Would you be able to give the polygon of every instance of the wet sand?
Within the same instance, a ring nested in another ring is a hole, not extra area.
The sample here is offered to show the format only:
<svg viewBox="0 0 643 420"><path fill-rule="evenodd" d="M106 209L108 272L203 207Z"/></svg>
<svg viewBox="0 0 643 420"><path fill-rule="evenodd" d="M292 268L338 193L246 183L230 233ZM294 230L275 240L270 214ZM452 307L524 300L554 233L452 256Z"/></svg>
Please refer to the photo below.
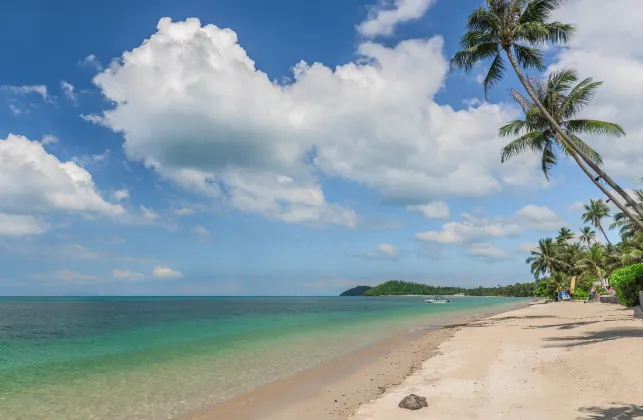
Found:
<svg viewBox="0 0 643 420"><path fill-rule="evenodd" d="M346 419L361 405L378 397L389 388L400 384L407 377L421 367L422 363L436 354L439 345L453 337L457 330L469 323L486 318L493 313L488 312L473 316L455 317L448 319L433 319L431 324L354 351L336 359L275 382L249 393L215 405L201 412L187 416L185 420L285 420L318 419L333 420Z"/></svg>

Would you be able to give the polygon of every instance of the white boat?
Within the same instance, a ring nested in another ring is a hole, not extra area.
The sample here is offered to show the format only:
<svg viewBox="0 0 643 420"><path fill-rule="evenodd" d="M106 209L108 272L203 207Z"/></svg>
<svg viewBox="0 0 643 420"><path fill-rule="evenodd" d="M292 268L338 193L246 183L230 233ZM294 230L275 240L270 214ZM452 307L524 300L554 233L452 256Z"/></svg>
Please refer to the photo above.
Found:
<svg viewBox="0 0 643 420"><path fill-rule="evenodd" d="M436 304L446 304L451 302L441 296L436 296L433 298L429 299L425 299L425 303Z"/></svg>

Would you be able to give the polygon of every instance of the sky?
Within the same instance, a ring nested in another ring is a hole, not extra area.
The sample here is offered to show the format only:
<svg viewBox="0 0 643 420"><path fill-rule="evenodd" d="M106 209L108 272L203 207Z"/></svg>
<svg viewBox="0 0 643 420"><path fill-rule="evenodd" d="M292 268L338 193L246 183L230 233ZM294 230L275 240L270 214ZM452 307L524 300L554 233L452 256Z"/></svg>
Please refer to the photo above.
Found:
<svg viewBox="0 0 643 420"><path fill-rule="evenodd" d="M390 279L472 287L532 281L525 259L539 238L553 235L563 225L578 231L583 204L601 193L570 160L562 159L549 183L538 169L538 156L529 153L500 164L500 150L510 139L497 137L497 128L521 115L508 90L520 84L512 72L485 100L481 83L485 63L469 74L449 71L448 62L458 48L468 14L479 6L479 0L339 0L302 2L293 0L139 1L89 2L74 0L55 5L43 0L26 0L10 5L0 35L4 64L0 81L0 295L333 295L356 285L374 285ZM577 35L568 46L548 48L546 73L564 67L576 68L581 76L605 82L584 115L621 124L629 135L619 140L594 136L584 138L604 157L606 171L626 188L638 188L643 171L643 124L638 106L643 93L643 4L638 0L569 0L553 18L578 25Z"/></svg>

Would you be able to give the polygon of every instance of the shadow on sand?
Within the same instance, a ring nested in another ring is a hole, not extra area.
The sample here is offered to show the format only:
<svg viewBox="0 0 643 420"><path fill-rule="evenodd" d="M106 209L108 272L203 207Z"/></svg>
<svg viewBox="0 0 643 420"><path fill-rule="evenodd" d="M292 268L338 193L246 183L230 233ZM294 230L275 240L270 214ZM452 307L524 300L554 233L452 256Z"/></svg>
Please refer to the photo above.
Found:
<svg viewBox="0 0 643 420"><path fill-rule="evenodd" d="M631 405L614 405L609 407L584 407L579 409L580 415L577 419L596 419L594 420L603 419L617 419L621 420L643 418L643 406Z"/></svg>
<svg viewBox="0 0 643 420"><path fill-rule="evenodd" d="M558 337L546 338L543 340L558 344L551 345L546 347L560 347L567 348L610 341L625 338L643 338L643 328L618 328L616 329L609 329L600 331L592 332L579 336Z"/></svg>

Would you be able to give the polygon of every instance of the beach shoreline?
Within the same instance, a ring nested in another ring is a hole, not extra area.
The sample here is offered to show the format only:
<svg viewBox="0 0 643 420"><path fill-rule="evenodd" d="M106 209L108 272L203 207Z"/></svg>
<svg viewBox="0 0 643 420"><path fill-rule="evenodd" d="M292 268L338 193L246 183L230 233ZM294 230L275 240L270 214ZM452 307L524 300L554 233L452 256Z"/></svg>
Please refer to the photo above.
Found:
<svg viewBox="0 0 643 420"><path fill-rule="evenodd" d="M453 337L456 332L465 325L502 313L507 313L530 304L527 300L505 308L491 308L472 315L448 315L440 318L434 317L428 324L353 351L332 360L271 383L255 390L183 417L184 420L211 420L224 418L228 420L294 420L304 418L318 418L332 420L346 419L362 405L376 398L401 383L427 360L437 354L439 346Z"/></svg>
<svg viewBox="0 0 643 420"><path fill-rule="evenodd" d="M429 358L400 384L358 408L349 420L415 420L430 417L443 420L476 419L556 419L643 418L643 394L639 391L643 369L643 322L635 317L632 310L617 305L575 302L562 302L534 305L499 315L492 316L459 329L452 338L441 343L436 356ZM398 408L398 403L410 393L426 398L429 408L413 411Z"/></svg>

